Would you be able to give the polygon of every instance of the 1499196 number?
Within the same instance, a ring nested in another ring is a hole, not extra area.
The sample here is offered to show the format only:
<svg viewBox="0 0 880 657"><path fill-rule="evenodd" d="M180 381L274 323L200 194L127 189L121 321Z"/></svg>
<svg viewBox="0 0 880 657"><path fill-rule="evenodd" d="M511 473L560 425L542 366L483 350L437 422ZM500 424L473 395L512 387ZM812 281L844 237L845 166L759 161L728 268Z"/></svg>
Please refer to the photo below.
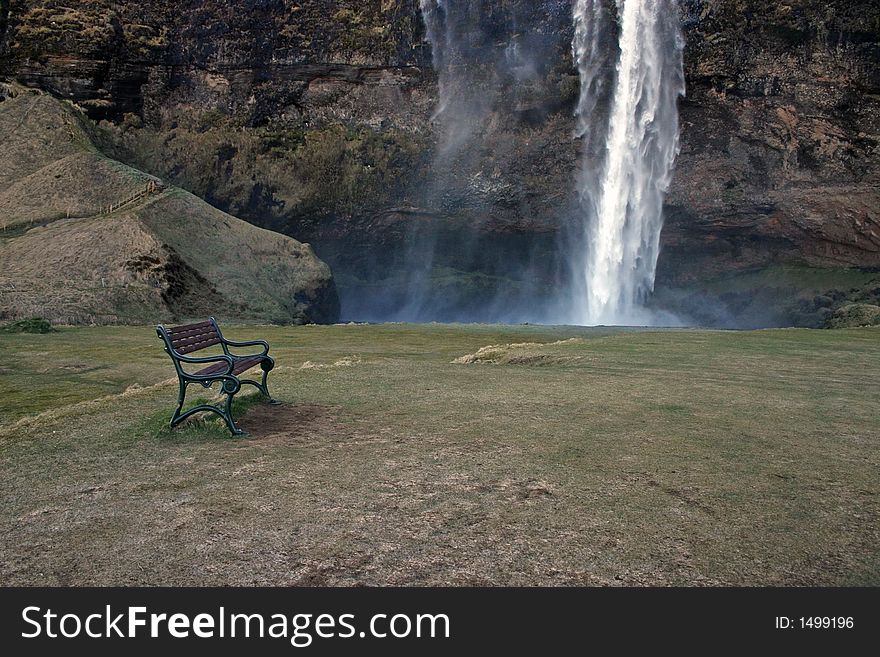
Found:
<svg viewBox="0 0 880 657"><path fill-rule="evenodd" d="M799 621L802 629L851 629L854 624L853 617L823 617L818 616L814 617L801 617Z"/></svg>

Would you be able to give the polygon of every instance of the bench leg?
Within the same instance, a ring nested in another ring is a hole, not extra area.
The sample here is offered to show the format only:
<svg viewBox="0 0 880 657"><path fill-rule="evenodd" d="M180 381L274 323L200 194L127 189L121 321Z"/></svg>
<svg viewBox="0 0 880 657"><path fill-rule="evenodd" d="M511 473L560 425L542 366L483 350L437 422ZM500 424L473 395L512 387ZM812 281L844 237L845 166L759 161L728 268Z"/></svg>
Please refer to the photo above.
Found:
<svg viewBox="0 0 880 657"><path fill-rule="evenodd" d="M268 392L267 381L268 371L264 370L262 376L262 382L258 382L250 379L242 379L240 383L250 385L255 387L267 397L269 405L280 405L281 402L273 398L269 391Z"/></svg>
<svg viewBox="0 0 880 657"><path fill-rule="evenodd" d="M262 389L264 393L269 399L269 404L274 405L280 405L281 402L273 398L271 394L269 393L267 385L268 370L263 370L262 377Z"/></svg>
<svg viewBox="0 0 880 657"><path fill-rule="evenodd" d="M232 434L237 436L248 435L236 425L232 415L232 406L235 393L226 393L227 397L222 409L216 406L204 404L191 409L184 413L182 411L185 401L187 386L189 382L181 378L178 401L178 406L173 415L170 424L172 428L176 426L193 415L202 412L212 412L220 416L224 421Z"/></svg>
<svg viewBox="0 0 880 657"><path fill-rule="evenodd" d="M237 427L232 416L232 408L234 393L227 393L227 399L224 406L224 410L221 414L232 434L237 436L246 435L246 432Z"/></svg>
<svg viewBox="0 0 880 657"><path fill-rule="evenodd" d="M180 378L179 383L179 388L178 405L171 419L170 424L172 428L185 419L182 415L182 411L185 401L187 386L188 382Z"/></svg>

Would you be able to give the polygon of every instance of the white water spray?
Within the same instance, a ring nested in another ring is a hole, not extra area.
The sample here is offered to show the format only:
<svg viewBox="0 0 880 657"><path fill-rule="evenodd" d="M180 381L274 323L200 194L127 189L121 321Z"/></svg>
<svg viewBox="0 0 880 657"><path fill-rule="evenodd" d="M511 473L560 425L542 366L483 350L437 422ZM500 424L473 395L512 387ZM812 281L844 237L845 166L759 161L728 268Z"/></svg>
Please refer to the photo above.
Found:
<svg viewBox="0 0 880 657"><path fill-rule="evenodd" d="M436 120L445 110L448 104L450 95L447 60L452 50L454 36L452 31L446 28L447 0L420 0L420 7L426 30L426 37L432 48L432 65L438 76L438 102L432 120Z"/></svg>
<svg viewBox="0 0 880 657"><path fill-rule="evenodd" d="M492 95L476 85L473 71L486 61L488 43L479 23L479 5L469 0L420 0L420 7L432 53L432 64L438 80L438 100L431 120L436 125L439 141L437 148L437 159L454 158L458 152L469 144L482 127L491 109Z"/></svg>
<svg viewBox="0 0 880 657"><path fill-rule="evenodd" d="M677 0L616 0L619 28L617 52L606 43L614 27L607 0L575 0L573 53L581 78L581 91L577 110L578 134L584 141L584 157L578 184L583 215L583 243L575 245L572 320L579 324L637 324L652 323L642 304L653 290L662 224L662 208L678 149L678 97L684 94L683 43L679 27ZM611 65L616 56L616 73L610 77Z"/></svg>

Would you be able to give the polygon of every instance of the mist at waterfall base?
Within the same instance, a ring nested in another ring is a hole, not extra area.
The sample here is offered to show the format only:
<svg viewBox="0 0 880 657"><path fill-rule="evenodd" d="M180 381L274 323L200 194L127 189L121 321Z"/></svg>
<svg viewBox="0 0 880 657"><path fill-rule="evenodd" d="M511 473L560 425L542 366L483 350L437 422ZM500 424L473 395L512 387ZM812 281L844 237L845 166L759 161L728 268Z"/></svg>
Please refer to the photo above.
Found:
<svg viewBox="0 0 880 657"><path fill-rule="evenodd" d="M437 80L438 98L432 119L436 137L431 180L421 192L420 212L409 216L399 243L381 255L376 268L392 274L343 297L344 318L367 321L668 325L682 324L674 315L645 308L652 289L662 222L662 204L677 146L676 98L684 90L675 0L625 0L618 18L610 0L578 0L572 2L500 3L463 0L420 0L426 35ZM519 108L535 106L529 95L567 55L571 51L581 84L577 107L566 112L577 116L571 151L583 150L579 165L575 159L566 189L546 191L568 196L563 212L546 231L497 230L498 170L504 170L518 155L498 124L533 120ZM561 43L559 36L574 20L574 42ZM538 21L561 27L555 31L533 29Z"/></svg>
<svg viewBox="0 0 880 657"><path fill-rule="evenodd" d="M522 200L497 200L511 179L504 176L518 159L517 144L509 142L509 134L546 118L541 103L557 95L543 93L542 83L563 58L561 34L571 25L571 7L564 2L504 3L475 0L421 0L425 39L431 45L428 66L434 66L438 95L431 118L435 140L431 155L431 177L412 201L420 210L409 214L399 239L376 255L374 266L360 268L376 278L349 293L341 286L343 318L368 321L535 323L547 321L558 302L554 295L561 285L563 266L559 251L557 224L543 231L525 230L505 222L509 213L505 203L517 204ZM533 27L542 21L559 29L538 30ZM570 195L570 180L560 192ZM522 189L515 189L510 197L521 196Z"/></svg>

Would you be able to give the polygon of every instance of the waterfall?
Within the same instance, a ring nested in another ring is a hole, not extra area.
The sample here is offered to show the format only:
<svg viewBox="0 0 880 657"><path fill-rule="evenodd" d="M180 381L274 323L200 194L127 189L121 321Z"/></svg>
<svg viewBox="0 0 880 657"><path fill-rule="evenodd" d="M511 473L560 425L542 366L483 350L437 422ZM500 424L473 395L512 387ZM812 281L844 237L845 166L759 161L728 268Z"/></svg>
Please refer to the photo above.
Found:
<svg viewBox="0 0 880 657"><path fill-rule="evenodd" d="M491 45L482 30L480 23L481 4L467 0L419 0L427 38L432 50L432 65L438 80L438 100L431 118L439 132L438 158L454 158L460 148L465 147L479 130L491 108L491 91L475 85L474 70L492 61Z"/></svg>
<svg viewBox="0 0 880 657"><path fill-rule="evenodd" d="M678 149L677 97L684 94L683 41L679 26L677 0L617 0L617 25L608 8L609 0L576 0L573 14L575 33L572 47L581 82L576 134L583 139L583 155L578 184L581 206L580 235L572 241L573 290L572 321L579 324L634 324L651 323L642 305L653 290L662 224L662 208ZM614 29L617 33L617 46L613 45Z"/></svg>
<svg viewBox="0 0 880 657"><path fill-rule="evenodd" d="M438 273L444 266L443 259L437 257L439 249L449 249L449 230L444 231L441 218L460 210L463 182L471 173L480 140L490 113L497 85L497 44L484 32L481 17L484 4L473 0L419 0L427 42L431 45L432 65L437 77L438 95L430 120L437 140L433 155L433 175L420 192L421 201L428 211L421 221L410 222L406 229L400 255L405 280L395 298L390 301L380 318L395 321L433 321L439 318L467 319L467 315L458 309L457 291L453 289L435 289ZM457 257L466 262L474 242L463 237L455 247Z"/></svg>
<svg viewBox="0 0 880 657"><path fill-rule="evenodd" d="M453 44L453 32L446 29L447 0L419 0L422 15L426 30L426 38L432 49L432 65L438 76L438 101L433 118L435 120L442 115L448 104L450 93L448 81L449 69L446 64L451 52Z"/></svg>

